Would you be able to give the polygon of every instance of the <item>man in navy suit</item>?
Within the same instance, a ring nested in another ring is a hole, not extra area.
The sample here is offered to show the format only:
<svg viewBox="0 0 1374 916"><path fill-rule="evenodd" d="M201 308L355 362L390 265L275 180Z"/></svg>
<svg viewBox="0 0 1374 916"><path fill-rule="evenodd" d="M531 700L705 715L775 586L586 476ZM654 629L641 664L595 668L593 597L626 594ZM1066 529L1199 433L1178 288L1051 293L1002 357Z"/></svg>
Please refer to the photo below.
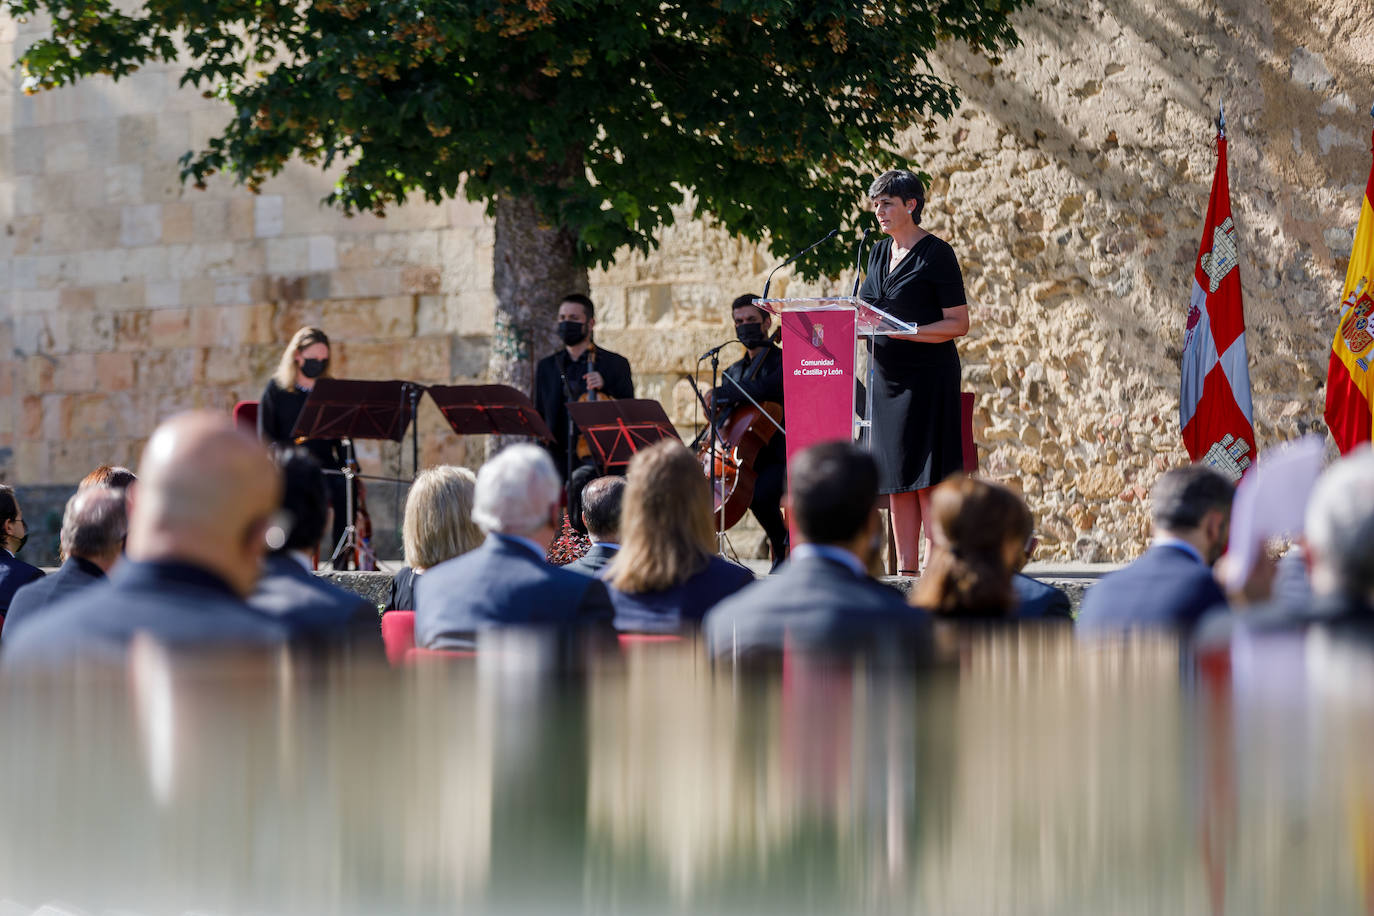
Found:
<svg viewBox="0 0 1374 916"><path fill-rule="evenodd" d="M318 545L325 531L330 501L321 466L307 450L295 446L276 454L284 485L282 507L289 533L282 531L269 539L282 545L266 557L261 578L248 601L250 606L276 618L290 630L292 645L327 651L346 649L379 659L383 656L378 608L359 596L315 576L309 552Z"/></svg>
<svg viewBox="0 0 1374 916"><path fill-rule="evenodd" d="M592 545L584 556L565 565L566 569L594 576L608 564L620 549L619 534L622 499L626 481L622 476L611 475L594 479L582 491L582 518Z"/></svg>
<svg viewBox="0 0 1374 916"><path fill-rule="evenodd" d="M28 539L28 529L12 487L0 483L0 614L7 613L13 596L19 589L44 576L44 572L39 568L20 560L15 556Z"/></svg>
<svg viewBox="0 0 1374 916"><path fill-rule="evenodd" d="M1011 577L1017 603L1013 616L1016 620L1061 620L1072 621L1072 605L1066 593L1058 588L1026 575L1021 571L1030 560L1038 543L1038 538L1033 536L1028 539L1017 570Z"/></svg>
<svg viewBox="0 0 1374 916"><path fill-rule="evenodd" d="M800 541L779 571L722 601L705 618L705 634L709 650L715 658L742 659L769 657L785 648L826 651L896 651L901 659L919 656L928 648L931 618L922 610L909 606L900 593L872 579L867 572L883 546L885 534L877 504L877 470L870 456L849 443L832 442L811 446L793 459L788 500Z"/></svg>
<svg viewBox="0 0 1374 916"><path fill-rule="evenodd" d="M60 540L66 559L56 573L38 580L19 590L13 598L3 626L3 637L8 640L25 622L74 593L105 580L107 573L122 554L128 527L124 489L96 486L80 490L69 499L65 508Z"/></svg>
<svg viewBox="0 0 1374 916"><path fill-rule="evenodd" d="M1087 591L1077 623L1078 632L1089 634L1117 633L1136 628L1166 628L1189 634L1206 611L1226 601L1211 569L1224 552L1228 537L1234 486L1227 478L1202 465L1192 465L1166 472L1153 487L1151 511L1154 535L1150 549L1133 563L1103 578Z"/></svg>
<svg viewBox="0 0 1374 916"><path fill-rule="evenodd" d="M38 615L5 641L2 657L9 666L57 665L80 659L121 662L135 635L141 633L171 648L221 649L274 646L284 643L289 632L281 623L249 607L243 600L254 588L266 548L265 537L280 500L280 475L259 443L236 428L229 417L206 411L175 416L156 428L143 453L138 481L129 492L129 527L125 558L115 565L106 582L88 587Z"/></svg>
<svg viewBox="0 0 1374 916"><path fill-rule="evenodd" d="M489 535L481 547L431 568L417 583L415 633L417 646L435 649L474 649L481 631L512 627L564 635L586 633L601 636L609 635L613 611L606 587L599 580L549 564L545 553L562 521L561 497L562 481L547 452L532 445L514 445L497 454L478 471L471 518Z"/></svg>

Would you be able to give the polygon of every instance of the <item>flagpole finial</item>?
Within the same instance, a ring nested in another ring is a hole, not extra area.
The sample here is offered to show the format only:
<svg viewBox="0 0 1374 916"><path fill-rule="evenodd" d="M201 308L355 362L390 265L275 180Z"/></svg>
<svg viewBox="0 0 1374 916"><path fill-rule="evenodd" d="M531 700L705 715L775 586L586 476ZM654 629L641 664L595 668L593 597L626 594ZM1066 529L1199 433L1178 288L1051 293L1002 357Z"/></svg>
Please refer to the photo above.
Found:
<svg viewBox="0 0 1374 916"><path fill-rule="evenodd" d="M1226 124L1224 110L1224 99L1219 101L1219 114L1216 122L1219 134L1224 138L1226 134Z"/></svg>

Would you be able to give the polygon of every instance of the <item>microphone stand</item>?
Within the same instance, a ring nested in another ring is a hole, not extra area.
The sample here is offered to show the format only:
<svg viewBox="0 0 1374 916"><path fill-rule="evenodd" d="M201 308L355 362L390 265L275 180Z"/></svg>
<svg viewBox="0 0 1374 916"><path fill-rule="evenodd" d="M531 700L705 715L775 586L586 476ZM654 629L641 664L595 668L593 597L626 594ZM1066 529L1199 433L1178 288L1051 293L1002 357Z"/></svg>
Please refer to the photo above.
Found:
<svg viewBox="0 0 1374 916"><path fill-rule="evenodd" d="M564 349L565 364L559 366L560 378L565 398L565 411L567 415L567 430L565 460L565 513L571 527L571 500L574 447L574 423L571 413L567 411L566 403L576 400L573 396L570 384L566 375L566 349Z"/></svg>
<svg viewBox="0 0 1374 916"><path fill-rule="evenodd" d="M705 409L711 436L709 442L710 469L709 475L716 526L718 554L725 557L724 496L718 485L717 464L718 444L720 440L719 431L714 418L714 403L708 407L694 384L693 389ZM703 360L709 358L711 362L712 372L712 392L718 387L719 373L719 353L723 348L738 341L732 340L712 348L698 360L698 368ZM719 510L714 510L714 504L718 496L720 500Z"/></svg>
<svg viewBox="0 0 1374 916"><path fill-rule="evenodd" d="M344 477L345 487L345 510L347 523L330 557L330 563L333 570L338 570L339 558L345 555L346 550L356 547L356 535L354 502L354 480L357 475L353 469L355 455L351 439L345 438L343 442L346 450L346 459L342 470L325 470L324 474L340 474Z"/></svg>

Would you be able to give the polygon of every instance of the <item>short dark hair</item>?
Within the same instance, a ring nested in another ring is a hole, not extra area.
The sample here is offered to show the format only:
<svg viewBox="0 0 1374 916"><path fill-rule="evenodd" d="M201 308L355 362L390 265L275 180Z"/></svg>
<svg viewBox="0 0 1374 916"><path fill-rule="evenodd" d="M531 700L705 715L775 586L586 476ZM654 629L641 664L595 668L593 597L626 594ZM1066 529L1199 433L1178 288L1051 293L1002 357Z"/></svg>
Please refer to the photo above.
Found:
<svg viewBox="0 0 1374 916"><path fill-rule="evenodd" d="M19 515L19 510L14 489L8 485L0 484L0 524L17 519Z"/></svg>
<svg viewBox="0 0 1374 916"><path fill-rule="evenodd" d="M609 475L594 479L586 485L581 494L583 520L589 533L601 540L618 534L620 525L621 510L626 482L625 478L617 475Z"/></svg>
<svg viewBox="0 0 1374 916"><path fill-rule="evenodd" d="M904 202L916 201L916 206L912 212L913 221L919 226L926 200L925 187L919 176L907 169L885 171L869 187L868 196L871 199L883 196L896 196Z"/></svg>
<svg viewBox="0 0 1374 916"><path fill-rule="evenodd" d="M1187 531L1197 528L1206 514L1215 509L1229 511L1234 495L1234 486L1230 480L1205 465L1194 464L1165 472L1154 485L1151 496L1151 518L1156 525L1164 530Z"/></svg>
<svg viewBox="0 0 1374 916"><path fill-rule="evenodd" d="M284 484L281 507L291 518L289 533L281 550L308 550L317 546L325 530L329 501L323 473L318 461L302 447L290 447L276 451L274 458L282 471Z"/></svg>
<svg viewBox="0 0 1374 916"><path fill-rule="evenodd" d="M757 294L750 293L741 295L735 298L731 305L731 312L741 308L749 307L758 310L766 318L770 317L768 312L754 303L760 298Z"/></svg>
<svg viewBox="0 0 1374 916"><path fill-rule="evenodd" d="M595 308L591 299L586 295L579 293L570 293L560 298L560 304L564 302L570 302L581 305L584 309L587 317L589 320L595 317Z"/></svg>
<svg viewBox="0 0 1374 916"><path fill-rule="evenodd" d="M86 558L103 557L118 553L122 549L128 528L125 489L102 485L81 488L68 501L65 508L60 536L60 545L65 555Z"/></svg>
<svg viewBox="0 0 1374 916"><path fill-rule="evenodd" d="M791 510L801 534L810 542L822 544L845 543L858 535L870 518L878 493L878 471L872 457L851 443L837 441L817 444L802 451L793 460L790 472L790 490Z"/></svg>

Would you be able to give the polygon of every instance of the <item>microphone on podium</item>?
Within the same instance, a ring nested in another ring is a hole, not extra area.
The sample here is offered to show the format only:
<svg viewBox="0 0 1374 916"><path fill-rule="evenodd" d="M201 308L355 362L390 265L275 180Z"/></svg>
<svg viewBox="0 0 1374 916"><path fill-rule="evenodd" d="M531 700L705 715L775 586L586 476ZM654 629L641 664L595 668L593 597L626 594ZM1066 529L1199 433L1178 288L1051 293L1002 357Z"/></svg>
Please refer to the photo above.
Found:
<svg viewBox="0 0 1374 916"><path fill-rule="evenodd" d="M857 297L860 285L860 276L862 261L862 253L867 240L872 230L871 228L864 228L856 253L855 268L855 274L854 281L851 293L851 297Z"/></svg>
<svg viewBox="0 0 1374 916"><path fill-rule="evenodd" d="M775 267L769 274L766 280L763 294L761 298L767 299L772 277L778 270L792 263L830 239L838 235L840 230L837 227L821 239L804 249L791 256L785 261Z"/></svg>

